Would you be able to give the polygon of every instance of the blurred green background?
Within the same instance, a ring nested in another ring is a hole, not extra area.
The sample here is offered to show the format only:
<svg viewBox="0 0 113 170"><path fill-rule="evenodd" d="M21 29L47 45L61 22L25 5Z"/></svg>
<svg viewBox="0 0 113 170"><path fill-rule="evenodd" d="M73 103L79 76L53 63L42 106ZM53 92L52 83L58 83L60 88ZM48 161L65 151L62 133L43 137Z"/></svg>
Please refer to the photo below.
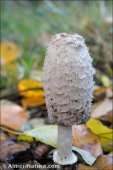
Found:
<svg viewBox="0 0 113 170"><path fill-rule="evenodd" d="M21 51L21 56L14 61L13 63L16 69L9 69L6 64L2 64L1 75L1 89L15 87L19 80L23 78L32 78L38 80L40 80L42 68L45 56L46 49L49 43L51 36L57 33L62 32L72 32L80 34L84 37L89 48L91 55L93 59L93 64L97 71L95 76L96 84L101 85L103 84L101 78L104 74L104 78L110 80L112 76L112 65L113 67L112 55L112 1L108 0L104 1L98 0L82 1L62 1L58 1L40 0L42 1L34 0L36 1L28 0L6 0L1 2L1 43L7 41L11 41L19 47Z"/></svg>

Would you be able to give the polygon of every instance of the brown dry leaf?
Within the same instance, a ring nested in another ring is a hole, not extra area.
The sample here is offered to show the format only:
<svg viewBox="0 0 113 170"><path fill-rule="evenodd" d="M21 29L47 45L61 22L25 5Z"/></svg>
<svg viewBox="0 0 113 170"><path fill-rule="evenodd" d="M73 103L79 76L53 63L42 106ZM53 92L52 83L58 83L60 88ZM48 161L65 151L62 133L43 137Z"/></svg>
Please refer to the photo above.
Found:
<svg viewBox="0 0 113 170"><path fill-rule="evenodd" d="M97 159L94 164L95 167L102 168L104 169L106 166L106 170L108 165L112 165L113 162L111 161L113 161L111 156L101 155L97 158Z"/></svg>
<svg viewBox="0 0 113 170"><path fill-rule="evenodd" d="M111 112L113 111L109 112L105 115L99 118L99 119L103 121L110 122L113 127L113 112Z"/></svg>
<svg viewBox="0 0 113 170"><path fill-rule="evenodd" d="M3 141L7 140L7 138L6 134L0 131L0 140Z"/></svg>
<svg viewBox="0 0 113 170"><path fill-rule="evenodd" d="M10 140L5 140L7 141L3 141L1 144L1 147L0 152L2 161L3 160L7 160L10 156L13 156L11 155L19 152L24 151L28 148L29 148L29 144L25 144L27 145L23 144L15 143L14 142Z"/></svg>
<svg viewBox="0 0 113 170"><path fill-rule="evenodd" d="M20 52L20 48L14 43L9 41L5 41L0 44L1 54L0 53L1 59L1 64L4 65L8 64L16 60L19 55L20 57L21 50Z"/></svg>
<svg viewBox="0 0 113 170"><path fill-rule="evenodd" d="M107 89L106 94L107 97L109 98L113 98L113 93L112 89Z"/></svg>
<svg viewBox="0 0 113 170"><path fill-rule="evenodd" d="M111 92L112 87L110 86L108 87L95 87L93 95L94 95L94 100L96 101L103 98L107 95L109 89Z"/></svg>
<svg viewBox="0 0 113 170"><path fill-rule="evenodd" d="M88 166L81 164L78 165L77 170L112 170L113 169L113 165L112 158L111 156L101 155L100 155L92 166Z"/></svg>
<svg viewBox="0 0 113 170"><path fill-rule="evenodd" d="M100 117L105 115L109 112L111 112L113 108L112 107L112 100L111 100L107 98L105 100L96 105L96 106L92 111L91 117L94 118L100 118Z"/></svg>
<svg viewBox="0 0 113 170"><path fill-rule="evenodd" d="M38 106L45 105L45 100L43 88L43 84L40 82L35 80L29 79L24 79L20 81L18 85L18 88L20 92L20 95L23 96L22 103L24 108L31 106Z"/></svg>
<svg viewBox="0 0 113 170"><path fill-rule="evenodd" d="M20 106L12 102L5 100L1 100L1 120L0 124L3 125L4 125L11 128L15 130L20 130L22 125L27 121L28 117L28 115L26 111Z"/></svg>
<svg viewBox="0 0 113 170"><path fill-rule="evenodd" d="M101 146L100 141L97 135L93 134L85 125L74 125L72 129L73 141L73 145L80 148L85 150L89 152L95 157L96 157L101 154L102 154L102 150Z"/></svg>

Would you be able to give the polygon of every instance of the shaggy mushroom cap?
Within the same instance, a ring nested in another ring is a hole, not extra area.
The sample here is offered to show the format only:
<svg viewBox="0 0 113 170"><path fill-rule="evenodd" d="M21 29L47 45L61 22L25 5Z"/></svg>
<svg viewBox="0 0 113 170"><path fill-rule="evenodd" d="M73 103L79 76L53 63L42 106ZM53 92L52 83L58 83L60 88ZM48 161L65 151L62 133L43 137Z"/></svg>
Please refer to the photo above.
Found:
<svg viewBox="0 0 113 170"><path fill-rule="evenodd" d="M47 50L43 70L43 79L42 79L44 86L44 91L46 99L46 104L48 111L48 115L52 123L54 123L60 125L74 125L74 124L78 125L87 122L90 117L92 96L94 84L93 79L93 75L95 72L94 68L92 66L92 58L90 57L88 49L84 42L84 39L80 36L76 34L73 34L61 33L54 36L53 36L50 44Z"/></svg>

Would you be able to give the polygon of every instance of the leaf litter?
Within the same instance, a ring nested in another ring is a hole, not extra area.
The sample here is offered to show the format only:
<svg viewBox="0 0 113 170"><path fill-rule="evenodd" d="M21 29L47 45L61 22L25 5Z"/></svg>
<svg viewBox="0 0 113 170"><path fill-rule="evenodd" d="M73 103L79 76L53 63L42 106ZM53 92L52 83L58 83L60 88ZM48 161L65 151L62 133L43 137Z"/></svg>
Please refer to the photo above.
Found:
<svg viewBox="0 0 113 170"><path fill-rule="evenodd" d="M23 79L18 82L16 94L19 98L18 101L5 100L4 101L4 96L0 96L2 100L1 101L1 125L0 123L1 131L0 135L1 139L1 147L0 151L1 157L1 162L4 163L8 162L9 163L28 163L29 161L41 164L48 163L49 162L53 164L52 157L50 153L53 149L57 147L57 125L51 125L49 121L47 116L47 112L42 82L37 80L29 79ZM113 155L112 152L112 103L113 95L112 91L111 82L109 78L105 74L101 78L101 82L103 86L96 86L94 92L93 108L91 118L86 125L73 126L73 151L77 154L79 158L76 170L87 169L93 170L96 168L107 169L111 169L112 165L112 161L111 160ZM17 67L16 63L17 59L21 56L21 50L15 43L11 42L1 42L2 52L1 56L2 60L2 66L11 72L17 72ZM7 99L7 96L11 99L10 97L12 92L8 95L6 95L5 99ZM6 72L4 70L1 74L6 76ZM40 76L38 79L41 80ZM24 157L24 160L21 158Z"/></svg>
<svg viewBox="0 0 113 170"><path fill-rule="evenodd" d="M43 108L45 107L45 102L44 97L41 105L39 100L42 100L43 92L43 87L40 82L27 79L25 79L20 81L18 86L19 90L20 96L22 96L27 104L24 105L22 100L21 102L22 106L19 104L14 103L10 101L4 100L1 101L2 110L1 111L1 119L2 117L1 126L5 127L0 129L2 129L1 139L3 144L7 146L1 150L2 162L7 160L10 162L16 162L18 160L22 161L20 158L23 153L25 157L25 163L33 159L42 164L42 158L47 161L51 160L52 162L52 157L49 153L52 149L57 147L57 125L50 125L50 122L47 126L45 121L47 117L47 110ZM101 160L100 159L101 154L105 160L106 154L104 158L104 154L112 151L112 128L108 127L101 122L103 120L103 116L107 116L105 120L110 121L108 117L110 111L112 111L111 104L111 96L105 94L107 93L104 87L104 91L98 90L98 96L97 93L97 88L95 93L96 95L96 98L98 98L99 94L104 92L104 98L98 100L92 105L97 104L97 106L92 112L92 118L88 121L86 125L73 126L73 152L77 152L75 153L82 157L80 158L78 164L78 169L82 168L80 167L93 169L100 166L95 161ZM103 167L107 166L107 168L111 167L111 164L103 163ZM39 98L36 101L34 100L35 96ZM26 124L30 126L27 131ZM31 103L27 102L30 97ZM10 130L11 127L14 131L12 133ZM24 125L23 132L18 130L21 130ZM26 158L29 154L29 159ZM104 110L103 106L106 106ZM33 85L32 82L33 81Z"/></svg>

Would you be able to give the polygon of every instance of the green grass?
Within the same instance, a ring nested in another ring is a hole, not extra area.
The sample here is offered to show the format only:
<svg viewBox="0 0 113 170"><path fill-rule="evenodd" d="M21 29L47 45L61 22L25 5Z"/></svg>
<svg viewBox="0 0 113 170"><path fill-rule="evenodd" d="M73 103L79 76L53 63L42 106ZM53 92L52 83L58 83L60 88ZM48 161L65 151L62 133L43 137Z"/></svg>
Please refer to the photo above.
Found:
<svg viewBox="0 0 113 170"><path fill-rule="evenodd" d="M23 76L17 75L17 79L24 77L30 77L31 70L36 69L41 69L43 64L46 49L43 45L38 43L38 39L45 33L49 34L53 34L61 32L76 32L84 36L88 45L91 46L91 51L93 54L95 64L97 67L98 61L102 60L102 55L107 58L112 54L110 54L111 46L111 40L108 39L105 43L106 49L107 50L106 54L103 53L101 56L101 44L97 38L100 38L105 41L106 37L110 28L103 27L103 18L100 13L99 1L89 1L85 2L79 1L64 1L66 2L60 1L34 1L36 2L6 0L8 1L1 1L2 8L1 9L1 40L9 40L13 41L21 47L22 51L22 58L17 61L19 66L23 69ZM111 5L112 1L106 1L106 9L108 15L111 10ZM13 73L5 81L10 85L8 86L12 86L13 82ZM91 39L91 34L95 34L94 35L95 40ZM98 35L95 33L98 32Z"/></svg>

